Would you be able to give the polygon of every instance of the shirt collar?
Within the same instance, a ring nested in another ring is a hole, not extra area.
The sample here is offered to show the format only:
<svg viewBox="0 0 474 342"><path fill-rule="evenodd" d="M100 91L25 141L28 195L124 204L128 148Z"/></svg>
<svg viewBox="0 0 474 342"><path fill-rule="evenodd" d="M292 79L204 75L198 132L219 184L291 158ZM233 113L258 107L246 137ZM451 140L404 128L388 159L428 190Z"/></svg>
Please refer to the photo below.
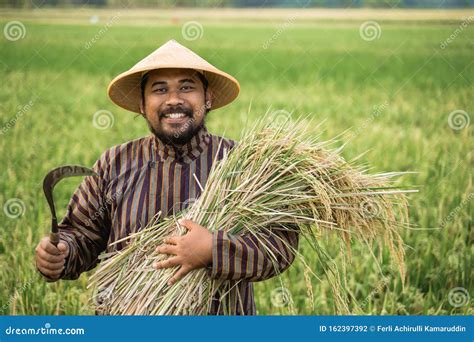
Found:
<svg viewBox="0 0 474 342"><path fill-rule="evenodd" d="M153 156L162 162L167 161L175 161L179 163L188 163L195 159L203 152L205 147L210 144L211 136L204 125L191 139L190 141L182 146L177 146L165 143L153 134L150 135L152 146Z"/></svg>

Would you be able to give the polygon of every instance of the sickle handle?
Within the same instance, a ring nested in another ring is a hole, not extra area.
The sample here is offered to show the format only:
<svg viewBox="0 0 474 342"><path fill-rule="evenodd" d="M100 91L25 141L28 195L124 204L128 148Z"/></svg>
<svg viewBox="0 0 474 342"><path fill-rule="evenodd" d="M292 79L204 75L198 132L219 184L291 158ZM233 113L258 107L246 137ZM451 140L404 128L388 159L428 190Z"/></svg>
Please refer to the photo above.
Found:
<svg viewBox="0 0 474 342"><path fill-rule="evenodd" d="M50 242L55 246L57 246L59 242L59 237L57 221L56 217L53 217L52 220L52 231L50 234Z"/></svg>
<svg viewBox="0 0 474 342"><path fill-rule="evenodd" d="M57 233L50 233L50 234L49 238L51 243L55 246L57 246L59 242L59 234Z"/></svg>

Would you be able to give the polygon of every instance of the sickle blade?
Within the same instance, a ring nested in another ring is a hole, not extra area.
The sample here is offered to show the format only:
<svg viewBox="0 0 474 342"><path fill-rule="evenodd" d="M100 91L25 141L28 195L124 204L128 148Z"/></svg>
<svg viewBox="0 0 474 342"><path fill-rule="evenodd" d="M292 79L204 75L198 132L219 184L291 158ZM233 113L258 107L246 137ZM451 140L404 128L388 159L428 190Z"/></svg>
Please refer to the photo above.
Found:
<svg viewBox="0 0 474 342"><path fill-rule="evenodd" d="M60 181L65 178L76 176L97 176L96 172L89 168L77 165L67 165L58 167L48 172L44 179L43 184L43 190L51 211L53 223L52 226L52 233L57 233L56 216L53 194L53 190L56 184Z"/></svg>

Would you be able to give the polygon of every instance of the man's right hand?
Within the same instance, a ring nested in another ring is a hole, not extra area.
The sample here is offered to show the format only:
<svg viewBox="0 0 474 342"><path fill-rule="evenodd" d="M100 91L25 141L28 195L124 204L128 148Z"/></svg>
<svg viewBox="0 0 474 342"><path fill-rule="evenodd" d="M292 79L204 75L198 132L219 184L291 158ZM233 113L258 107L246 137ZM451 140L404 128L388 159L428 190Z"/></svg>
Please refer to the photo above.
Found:
<svg viewBox="0 0 474 342"><path fill-rule="evenodd" d="M58 243L57 247L52 244L49 237L44 237L37 246L35 250L36 267L43 275L49 281L57 281L61 274L64 269L65 264L65 260L69 253L68 244L62 240Z"/></svg>

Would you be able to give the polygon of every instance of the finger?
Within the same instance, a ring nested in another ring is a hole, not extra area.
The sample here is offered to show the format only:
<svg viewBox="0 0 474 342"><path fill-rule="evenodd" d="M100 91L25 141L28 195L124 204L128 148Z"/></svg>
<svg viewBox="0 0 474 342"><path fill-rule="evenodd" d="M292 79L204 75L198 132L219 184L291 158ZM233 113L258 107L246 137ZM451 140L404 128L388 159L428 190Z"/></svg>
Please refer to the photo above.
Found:
<svg viewBox="0 0 474 342"><path fill-rule="evenodd" d="M60 241L58 244L57 248L59 249L61 253L67 256L69 251L69 247L67 243L63 241Z"/></svg>
<svg viewBox="0 0 474 342"><path fill-rule="evenodd" d="M58 279L61 275L63 270L53 271L46 269L41 269L37 268L39 269L41 274L46 277L54 279Z"/></svg>
<svg viewBox="0 0 474 342"><path fill-rule="evenodd" d="M193 230L192 229L201 227L200 225L190 220L185 219L181 219L177 221L179 225L183 226L184 227L189 230Z"/></svg>
<svg viewBox="0 0 474 342"><path fill-rule="evenodd" d="M46 251L40 248L40 249L37 250L37 254L39 258L43 260L48 262L53 263L63 262L65 258L65 257L63 254L59 255L55 255L47 253Z"/></svg>
<svg viewBox="0 0 474 342"><path fill-rule="evenodd" d="M177 255L177 247L174 245L161 245L156 248L156 252L163 254L166 254Z"/></svg>
<svg viewBox="0 0 474 342"><path fill-rule="evenodd" d="M171 236L166 238L162 241L167 244L171 244L176 245L178 242L180 237L178 236Z"/></svg>
<svg viewBox="0 0 474 342"><path fill-rule="evenodd" d="M174 284L181 279L188 273L191 272L189 271L191 270L186 267L182 266L173 276L168 282L169 287L170 286Z"/></svg>
<svg viewBox="0 0 474 342"><path fill-rule="evenodd" d="M47 262L54 263L61 262L65 260L65 256L64 254L56 255L50 254L45 251L46 250L40 249L38 250L37 251L37 256Z"/></svg>
<svg viewBox="0 0 474 342"><path fill-rule="evenodd" d="M64 268L52 270L41 266L38 266L38 268L42 274L46 276L51 278L55 278L60 276Z"/></svg>
<svg viewBox="0 0 474 342"><path fill-rule="evenodd" d="M41 259L38 259L36 264L46 269L52 270L52 271L60 269L65 265L65 261L54 263L47 262Z"/></svg>
<svg viewBox="0 0 474 342"><path fill-rule="evenodd" d="M161 261L153 263L153 268L158 269L176 267L174 266L180 265L179 258L177 257L174 257Z"/></svg>
<svg viewBox="0 0 474 342"><path fill-rule="evenodd" d="M48 275L48 274L41 273L45 278L46 276L46 280L49 282L55 281L60 279L60 277L61 273L53 273Z"/></svg>
<svg viewBox="0 0 474 342"><path fill-rule="evenodd" d="M47 252L52 255L60 255L61 253L61 251L56 246L51 243L49 237L45 237L41 242L40 247Z"/></svg>

